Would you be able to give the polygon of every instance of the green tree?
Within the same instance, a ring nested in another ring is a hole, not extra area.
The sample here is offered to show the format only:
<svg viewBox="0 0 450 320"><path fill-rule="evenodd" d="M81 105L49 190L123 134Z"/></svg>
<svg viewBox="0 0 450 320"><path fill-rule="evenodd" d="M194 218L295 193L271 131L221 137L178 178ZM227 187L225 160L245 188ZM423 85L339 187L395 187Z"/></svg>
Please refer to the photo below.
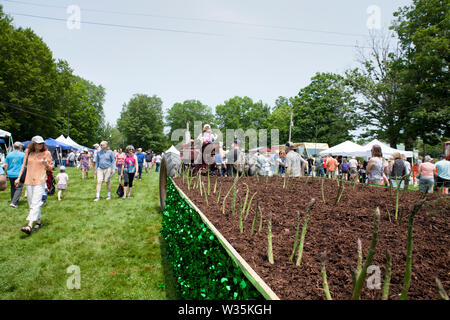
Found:
<svg viewBox="0 0 450 320"><path fill-rule="evenodd" d="M34 135L51 136L57 134L57 118L61 113L62 107L58 100L58 93L59 87L57 83L58 76L52 53L45 43L31 29L15 28L12 23L12 19L4 14L1 5L0 8L0 127L11 132L16 140L25 140Z"/></svg>
<svg viewBox="0 0 450 320"><path fill-rule="evenodd" d="M31 29L15 28L12 23L12 19L4 14L0 5L0 127L11 132L16 140L27 140L36 135L40 135L45 138L58 136L62 133L66 134L69 132L71 137L80 144L91 145L98 140L104 116L103 107L105 92L101 86L97 86L86 80L73 75L73 71L65 60L55 61L49 48Z"/></svg>
<svg viewBox="0 0 450 320"><path fill-rule="evenodd" d="M349 132L355 128L354 112L355 110L355 100L350 89L345 84L345 80L342 76L331 73L318 73L312 78L311 84L300 90L299 95L290 99L293 106L294 114L293 120L294 124L292 132L292 140L298 142L312 142L327 143L330 145L335 145L344 141L353 139Z"/></svg>
<svg viewBox="0 0 450 320"><path fill-rule="evenodd" d="M124 136L127 143L134 145L135 148L141 148L159 152L164 151L167 146L166 138L163 131L164 127L162 109L162 100L158 97L156 95L150 96L143 94L135 94L128 103L124 104L121 113L120 117L117 122L117 127Z"/></svg>
<svg viewBox="0 0 450 320"><path fill-rule="evenodd" d="M168 114L166 117L166 125L170 127L170 131L168 137L170 141L171 137L174 130L179 129L185 129L188 121L190 122L189 126L191 137L194 137L194 121L200 121L204 124L209 123L212 127L214 123L214 116L210 107L206 105L203 105L200 101L196 100L187 100L182 103L176 103L168 110Z"/></svg>
<svg viewBox="0 0 450 320"><path fill-rule="evenodd" d="M276 101L272 112L267 120L267 124L269 132L269 138L270 136L270 129L279 129L279 143L286 143L289 139L290 116L292 108L292 106L288 98L280 96Z"/></svg>
<svg viewBox="0 0 450 320"><path fill-rule="evenodd" d="M267 119L270 115L270 107L261 101L255 103L250 97L240 97L236 96L228 100L222 105L216 106L216 119L218 127L222 130L224 142L227 142L226 133L226 129L242 129L244 132L249 129L253 129L257 130L262 129L267 129ZM248 140L246 143L246 147L248 147Z"/></svg>
<svg viewBox="0 0 450 320"><path fill-rule="evenodd" d="M395 66L395 72L404 79L400 94L402 109L406 111L402 113L405 122L410 124L403 129L406 149L412 149L413 144L418 137L424 142L423 146L436 144L444 136L450 135L449 79L450 26L449 5L448 1L436 0L414 0L412 5L401 7L393 14L396 18L391 28L395 31L400 42L401 56Z"/></svg>
<svg viewBox="0 0 450 320"><path fill-rule="evenodd" d="M399 96L398 91L402 84L402 80L394 70L392 66L396 63L398 53L391 52L390 43L391 35L384 36L381 32L380 34L371 34L369 52L360 48L359 55L360 67L346 72L346 81L353 90L354 94L360 97L357 110L358 114L358 127L365 130L361 135L362 138L377 138L382 140L389 141L390 146L394 148L402 139L402 134L405 123L402 115L403 111L399 102Z"/></svg>

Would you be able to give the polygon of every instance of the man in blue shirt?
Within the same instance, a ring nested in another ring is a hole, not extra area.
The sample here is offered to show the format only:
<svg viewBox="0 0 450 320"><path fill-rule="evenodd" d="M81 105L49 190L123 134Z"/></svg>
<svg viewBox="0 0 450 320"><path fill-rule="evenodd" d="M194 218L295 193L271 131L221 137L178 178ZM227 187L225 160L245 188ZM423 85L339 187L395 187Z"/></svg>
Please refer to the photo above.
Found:
<svg viewBox="0 0 450 320"><path fill-rule="evenodd" d="M25 153L21 151L23 145L19 142L14 142L14 151L8 154L5 160L5 170L10 181L11 193L11 201L10 206L17 209L23 187L23 183L21 183L16 187L14 182L19 176L20 171L24 161Z"/></svg>
<svg viewBox="0 0 450 320"><path fill-rule="evenodd" d="M142 148L138 148L137 151L136 155L138 160L138 171L139 175L138 179L141 180L142 172L144 163L144 159L146 158L145 154L142 153Z"/></svg>
<svg viewBox="0 0 450 320"><path fill-rule="evenodd" d="M435 166L437 170L437 186L438 188L442 188L442 193L444 194L448 194L448 192L450 185L450 161L446 160L445 155L441 153L440 157L440 161L438 161L435 165Z"/></svg>
<svg viewBox="0 0 450 320"><path fill-rule="evenodd" d="M93 200L97 202L100 200L101 187L104 180L107 186L108 191L106 200L111 200L111 187L110 178L114 173L116 169L115 157L114 152L110 150L106 141L102 141L100 144L100 150L96 153L94 161L95 163L95 171L97 175L97 179L96 198Z"/></svg>

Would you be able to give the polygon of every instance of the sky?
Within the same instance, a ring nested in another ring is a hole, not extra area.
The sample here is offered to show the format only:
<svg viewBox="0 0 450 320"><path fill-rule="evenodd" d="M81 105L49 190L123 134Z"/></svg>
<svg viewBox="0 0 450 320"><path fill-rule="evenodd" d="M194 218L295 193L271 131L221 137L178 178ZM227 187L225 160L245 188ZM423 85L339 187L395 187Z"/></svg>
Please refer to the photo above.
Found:
<svg viewBox="0 0 450 320"><path fill-rule="evenodd" d="M347 69L357 66L355 45L367 46L370 28L386 30L393 19L393 14L399 7L411 4L412 0L346 0L342 1L328 0L316 1L294 0L131 0L127 1L107 0L80 0L76 1L56 0L31 0L15 1L0 0L5 12L12 16L16 26L32 28L46 43L54 54L54 58L68 61L76 74L106 89L104 109L106 121L114 124L119 117L123 105L136 93L156 95L162 99L164 112L175 103L195 98L212 108L235 96L249 96L255 101L262 101L272 106L279 96L293 97L308 84L316 72L342 73ZM67 12L69 5L79 9L81 23L77 29L75 11Z"/></svg>

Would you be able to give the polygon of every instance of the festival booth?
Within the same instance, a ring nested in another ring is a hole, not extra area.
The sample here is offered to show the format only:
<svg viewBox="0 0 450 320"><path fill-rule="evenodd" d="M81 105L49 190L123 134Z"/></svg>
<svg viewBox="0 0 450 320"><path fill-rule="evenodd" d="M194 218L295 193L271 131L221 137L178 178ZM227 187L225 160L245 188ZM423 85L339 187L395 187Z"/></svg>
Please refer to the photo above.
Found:
<svg viewBox="0 0 450 320"><path fill-rule="evenodd" d="M366 152L365 151L363 147L351 141L346 141L318 153L322 156L326 156L330 154L334 156L343 156L345 157L354 156L356 152L362 154Z"/></svg>
<svg viewBox="0 0 450 320"><path fill-rule="evenodd" d="M4 130L0 129L0 144L5 146L6 151L9 152L12 150L13 140L11 133Z"/></svg>
<svg viewBox="0 0 450 320"><path fill-rule="evenodd" d="M393 154L397 152L403 155L407 158L413 158L414 155L412 151L408 151L400 150L393 148L383 143L376 139L373 140L364 146L363 145L361 150L354 151L349 153L349 156L352 156L363 157L367 159L371 158L371 152L373 145L378 145L381 147L383 156L384 158L389 159Z"/></svg>

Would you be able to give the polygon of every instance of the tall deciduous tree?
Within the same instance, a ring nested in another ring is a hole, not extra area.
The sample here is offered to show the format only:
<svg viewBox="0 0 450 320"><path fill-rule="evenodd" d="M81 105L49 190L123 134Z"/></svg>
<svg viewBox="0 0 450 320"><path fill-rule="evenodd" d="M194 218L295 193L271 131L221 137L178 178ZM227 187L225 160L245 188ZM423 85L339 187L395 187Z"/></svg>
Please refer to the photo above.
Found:
<svg viewBox="0 0 450 320"><path fill-rule="evenodd" d="M257 130L262 129L267 129L267 119L270 115L270 107L261 101L255 102L250 98L246 96L244 97L240 97L236 96L228 100L222 105L216 106L216 119L218 127L222 130L224 141L227 141L226 134L226 129L241 129L245 131L249 129L253 129ZM248 148L248 140L246 144Z"/></svg>
<svg viewBox="0 0 450 320"><path fill-rule="evenodd" d="M166 125L170 127L170 131L168 136L170 141L173 130L179 129L185 129L188 121L191 122L189 126L191 137L193 137L194 133L194 121L200 121L204 124L209 123L207 124L213 125L214 120L214 116L210 107L201 103L200 101L196 100L187 100L182 103L176 103L168 110L168 114L166 118Z"/></svg>
<svg viewBox="0 0 450 320"><path fill-rule="evenodd" d="M150 96L143 94L135 94L128 103L124 104L121 113L120 117L117 122L118 130L124 135L126 142L132 144L136 148L150 149L154 151L163 151L167 146L166 139L163 131L164 127L162 109L162 100L158 97L156 95Z"/></svg>
<svg viewBox="0 0 450 320"><path fill-rule="evenodd" d="M317 73L311 80L311 84L300 90L298 96L291 98L294 112L294 125L292 135L292 140L298 142L314 142L327 143L331 145L335 145L346 140L351 140L350 131L355 128L354 114L355 106L355 100L350 89L345 84L345 80L342 76L331 73Z"/></svg>
<svg viewBox="0 0 450 320"><path fill-rule="evenodd" d="M289 140L290 115L291 114L292 106L288 98L280 96L276 101L273 109L270 115L267 120L267 124L269 132L270 137L270 130L275 129L279 130L279 142L283 144Z"/></svg>
<svg viewBox="0 0 450 320"><path fill-rule="evenodd" d="M357 96L360 97L358 105L358 126L364 130L360 136L364 138L376 138L390 142L391 147L396 148L397 143L402 142L402 133L405 125L401 107L398 96L399 87L402 86L401 79L392 67L398 57L398 52L394 52L391 48L392 36L389 34L385 35L382 33L372 33L370 40L370 45L369 50L359 49L359 56L358 60L360 67L346 72L346 80Z"/></svg>
<svg viewBox="0 0 450 320"><path fill-rule="evenodd" d="M437 143L441 137L450 135L449 83L450 28L449 7L448 1L436 0L414 0L412 5L403 7L393 14L396 18L392 27L399 39L402 52L401 58L395 66L395 71L404 78L401 93L402 108L408 111L403 113L406 122L410 124L404 130L406 148L411 149L416 138L421 138L425 145Z"/></svg>

